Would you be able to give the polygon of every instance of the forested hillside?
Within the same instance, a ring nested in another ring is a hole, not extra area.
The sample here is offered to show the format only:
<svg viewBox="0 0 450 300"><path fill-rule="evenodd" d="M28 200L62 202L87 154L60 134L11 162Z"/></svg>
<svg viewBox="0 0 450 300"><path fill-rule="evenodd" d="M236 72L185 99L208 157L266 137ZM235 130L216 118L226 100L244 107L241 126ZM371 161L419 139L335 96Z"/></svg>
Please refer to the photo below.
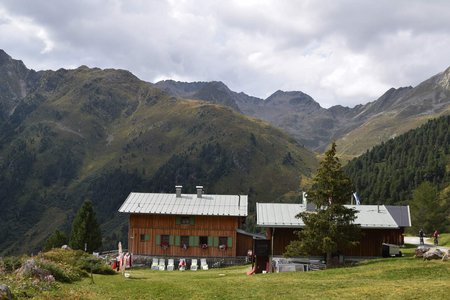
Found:
<svg viewBox="0 0 450 300"><path fill-rule="evenodd" d="M423 182L429 182L443 194L450 183L450 116L445 116L429 121L424 125L379 145L357 158L352 160L345 166L345 170L352 180L361 199L363 204L405 204L412 199L412 192Z"/></svg>

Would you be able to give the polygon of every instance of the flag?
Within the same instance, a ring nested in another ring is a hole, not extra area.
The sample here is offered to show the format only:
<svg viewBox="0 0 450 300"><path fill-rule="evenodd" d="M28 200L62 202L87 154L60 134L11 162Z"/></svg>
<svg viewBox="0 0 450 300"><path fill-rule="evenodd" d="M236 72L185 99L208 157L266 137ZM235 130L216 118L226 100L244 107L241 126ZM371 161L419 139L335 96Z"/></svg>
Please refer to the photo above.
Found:
<svg viewBox="0 0 450 300"><path fill-rule="evenodd" d="M353 193L353 194L355 201L356 205L360 205L360 203L361 205L360 200L356 192Z"/></svg>

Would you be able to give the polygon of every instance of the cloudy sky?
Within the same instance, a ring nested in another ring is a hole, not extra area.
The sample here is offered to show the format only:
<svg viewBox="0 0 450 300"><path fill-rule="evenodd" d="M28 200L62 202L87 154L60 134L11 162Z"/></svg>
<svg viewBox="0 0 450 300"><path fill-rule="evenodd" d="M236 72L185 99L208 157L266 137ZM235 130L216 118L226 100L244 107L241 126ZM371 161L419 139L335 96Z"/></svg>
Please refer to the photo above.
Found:
<svg viewBox="0 0 450 300"><path fill-rule="evenodd" d="M70 68L86 65L91 67L128 69L143 80L154 82L168 78L183 81L222 81L235 91L265 98L277 90L300 90L310 95L324 107L337 104L352 106L374 100L391 87L415 85L450 66L450 1L442 0L427 1L404 0L330 0L292 1L238 0L234 1L214 0L47 0L43 1L1 0L0 5L0 48L16 59L22 60L28 67L36 70Z"/></svg>

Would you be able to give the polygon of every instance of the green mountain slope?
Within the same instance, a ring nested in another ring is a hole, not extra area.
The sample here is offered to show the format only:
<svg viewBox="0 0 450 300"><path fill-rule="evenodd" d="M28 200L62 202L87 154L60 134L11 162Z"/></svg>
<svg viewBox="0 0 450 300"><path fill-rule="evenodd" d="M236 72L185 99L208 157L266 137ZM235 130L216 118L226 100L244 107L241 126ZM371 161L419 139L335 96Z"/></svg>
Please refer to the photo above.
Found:
<svg viewBox="0 0 450 300"><path fill-rule="evenodd" d="M120 240L126 241L127 217L116 212L130 191L174 192L174 184L181 184L186 192L193 191L196 185L204 185L207 193L249 194L251 210L254 202L275 201L287 193L297 189L300 175L308 175L318 166L314 154L280 131L261 121L244 116L224 106L200 101L188 101L170 96L126 71L91 69L84 66L74 70L12 72L14 76L24 82L22 93L3 94L0 98L3 121L0 125L0 206L0 254L38 251L43 241L56 229L68 231L75 213L85 198L92 200L102 227L105 248L112 247ZM6 56L0 68L9 68L18 62ZM5 82L0 78L0 87ZM253 226L250 219L247 226Z"/></svg>
<svg viewBox="0 0 450 300"><path fill-rule="evenodd" d="M424 181L428 181L434 184L443 192L449 189L450 185L450 116L445 116L429 121L420 127L379 145L357 158L349 162L344 168L352 180L361 199L364 204L406 204L412 197L412 191Z"/></svg>

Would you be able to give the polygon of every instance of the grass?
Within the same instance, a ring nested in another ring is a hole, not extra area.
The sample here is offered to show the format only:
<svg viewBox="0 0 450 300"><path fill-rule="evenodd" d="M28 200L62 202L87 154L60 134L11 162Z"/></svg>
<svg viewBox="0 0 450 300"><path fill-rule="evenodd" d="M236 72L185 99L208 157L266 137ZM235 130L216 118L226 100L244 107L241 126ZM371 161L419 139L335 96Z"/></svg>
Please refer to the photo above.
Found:
<svg viewBox="0 0 450 300"><path fill-rule="evenodd" d="M60 288L56 290L43 292L38 299L68 298L73 299L231 299L300 299L304 298L323 299L378 299L382 298L395 299L443 299L448 297L450 272L450 262L436 261L425 261L411 257L415 247L403 249L407 257L398 258L370 260L351 267L339 268L315 272L258 274L250 277L245 274L250 266L192 272L188 271L182 272L176 271L170 272L152 271L147 268L130 270L131 277L94 275L95 284L90 284L90 278L70 284L60 284Z"/></svg>
<svg viewBox="0 0 450 300"><path fill-rule="evenodd" d="M445 234L440 234L439 239L439 246L441 246L450 247L450 233L443 233ZM432 239L430 239L431 244L432 243Z"/></svg>

